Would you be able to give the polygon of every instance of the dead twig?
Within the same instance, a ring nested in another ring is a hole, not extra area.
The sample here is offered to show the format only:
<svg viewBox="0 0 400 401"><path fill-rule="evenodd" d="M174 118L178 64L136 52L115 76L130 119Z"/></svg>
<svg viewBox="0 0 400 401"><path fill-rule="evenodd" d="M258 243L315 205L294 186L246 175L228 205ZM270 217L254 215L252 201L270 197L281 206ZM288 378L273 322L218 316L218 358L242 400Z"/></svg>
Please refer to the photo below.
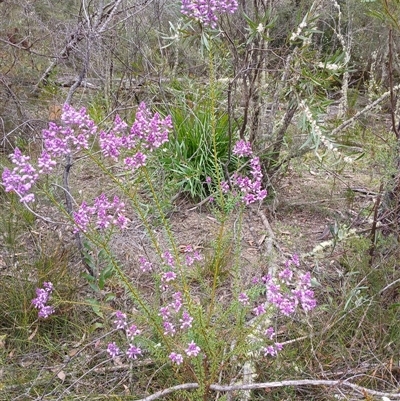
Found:
<svg viewBox="0 0 400 401"><path fill-rule="evenodd" d="M257 214L261 219L266 230L268 235L268 237L266 240L266 253L268 257L271 253L275 237L272 229L266 216L264 212L260 210L258 210Z"/></svg>

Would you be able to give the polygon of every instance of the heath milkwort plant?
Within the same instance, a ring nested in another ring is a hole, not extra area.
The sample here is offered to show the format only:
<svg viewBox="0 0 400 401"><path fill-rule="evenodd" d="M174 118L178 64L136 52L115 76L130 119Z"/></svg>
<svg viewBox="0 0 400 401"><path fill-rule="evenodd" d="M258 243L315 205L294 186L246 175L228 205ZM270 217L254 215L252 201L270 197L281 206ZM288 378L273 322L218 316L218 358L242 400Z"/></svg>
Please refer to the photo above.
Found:
<svg viewBox="0 0 400 401"><path fill-rule="evenodd" d="M238 300L244 309L251 309L252 314L259 320L263 320L265 316L271 316L276 314L286 317L293 315L296 311L301 310L307 313L316 307L316 300L312 288L310 272L304 273L296 272L295 269L299 270L300 264L299 256L295 254L285 262L285 268L275 278L268 274L260 279L256 278L252 281L257 288L255 294L252 299L246 292L239 293ZM275 356L284 347L281 343L276 341L276 334L273 327L269 327L263 333L264 341L273 343L261 348L264 356Z"/></svg>
<svg viewBox="0 0 400 401"><path fill-rule="evenodd" d="M163 251L158 243L153 243L158 255L158 263L145 256L139 256L139 266L142 272L154 278L157 290L160 294L155 307L144 300L139 289L126 277L117 262L113 265L139 310L142 318L146 319L157 342L161 343L163 358L178 366L187 363L192 363L201 369L201 363L221 356L211 342L211 331L219 334L220 327L212 322L215 317L218 321L218 313L233 313L230 304L220 306L217 298L218 268L216 267L206 306L201 300L196 300L187 281L187 274L194 265L202 263L203 257L194 247L187 246L180 255L171 237L171 249ZM14 169L4 169L2 177L6 192L15 192L23 203L34 202L34 186L41 175L51 173L59 162L59 158L68 155L72 157L81 152L89 154L94 142L98 140L100 157L110 161L126 173L146 172L146 164L150 155L167 141L172 125L170 116L163 118L158 113L152 114L143 102L138 108L135 121L130 127L117 115L109 131L100 130L87 114L85 109L76 110L70 106L64 106L60 125L50 123L48 129L43 131L43 151L35 164L17 148L11 156ZM266 276L255 282L258 293L254 297L254 289L242 289L231 303L239 307L244 316L252 316L261 321L276 311L287 317L301 309L307 312L316 306L309 274L300 275L290 267L299 265L299 258L293 257L277 277ZM125 203L118 195L111 198L101 193L93 202L83 202L72 215L75 231L83 232L86 236L114 227L124 229L129 222L125 214ZM248 175L236 173L230 177L230 182L221 183L223 190L235 192L244 206L264 199L268 193L262 187L262 176L259 158L254 155L248 142L241 140L234 145L233 152L236 157L245 159L250 167ZM125 314L120 311L114 314L114 327L124 334L124 343L110 342L107 347L108 356L135 359L152 350L141 344L151 344L152 338L146 343L143 326L139 329L135 324L129 323ZM32 304L38 309L40 317L47 317L55 310L47 304L53 287L49 285L38 290ZM265 355L275 356L282 348L282 344L277 340L275 331L270 326L263 335L265 342L262 351ZM114 181L123 191L123 184L114 176ZM241 326L235 329L251 331L251 327ZM223 253L217 249L216 264ZM133 202L129 191L123 193ZM214 366L221 366L219 359ZM223 241L222 233L218 240ZM99 166L106 169L99 161ZM136 324L142 325L143 320Z"/></svg>
<svg viewBox="0 0 400 401"><path fill-rule="evenodd" d="M234 146L233 150L233 154L240 158L250 158L249 163L251 167L250 172L250 176L244 176L238 173L234 173L230 178L232 187L239 189L241 200L246 206L257 201L262 201L267 195L267 191L262 188L262 175L260 161L258 157L253 154L251 144L243 140L239 140ZM223 192L226 193L230 191L229 183L226 181L221 181L221 187Z"/></svg>
<svg viewBox="0 0 400 401"><path fill-rule="evenodd" d="M172 364L181 365L185 360L197 357L202 355L200 346L194 341L193 337L195 329L193 326L194 318L187 307L187 300L185 301L184 293L175 289L180 286L178 278L180 273L176 270L176 265L181 262L175 259L169 251L165 251L162 255L162 259L160 269L157 269L159 279L155 282L161 282L162 300L163 305L159 307L157 316L160 320L158 324L163 341L163 345L166 352L165 356ZM125 333L125 338L124 345L119 346L114 342L110 342L107 347L107 352L112 358L125 356L129 359L136 359L142 356L144 351L134 340L136 336L140 335L142 332L136 325L128 323L126 314L118 310L114 315L114 328ZM204 259L201 254L191 246L187 245L183 251L184 255L182 263L187 267L191 267L195 263ZM142 272L156 271L154 264L149 262L143 255L139 260ZM153 351L149 348L147 351Z"/></svg>
<svg viewBox="0 0 400 401"><path fill-rule="evenodd" d="M235 0L183 0L182 3L181 10L182 14L199 21L201 23L205 26L210 26L211 28L215 28L217 24L219 15L230 13L234 13L238 7L238 2Z"/></svg>
<svg viewBox="0 0 400 401"><path fill-rule="evenodd" d="M34 307L39 310L38 316L42 318L46 318L55 312L54 306L47 305L48 302L54 289L52 282L43 282L43 288L36 288L36 297L31 302Z"/></svg>
<svg viewBox="0 0 400 401"><path fill-rule="evenodd" d="M240 309L247 318L242 327L236 329L245 331L252 336L257 335L257 345L258 349L264 357L276 357L283 348L282 342L278 340L277 329L271 325L264 327L263 323L272 321L272 317L289 317L300 311L307 313L316 307L316 302L314 294L311 288L311 276L309 272L305 273L300 272L300 261L298 255L294 255L286 261L281 271L274 277L268 275L254 279L251 287L239 293L237 300ZM178 290L179 286L178 274L174 274L170 279L164 281L162 288L164 302L158 311L158 316L161 320L163 345L158 344L165 352L165 356L172 364L177 366L195 361L198 356L203 363L209 356L207 350L199 346L197 339L202 344L206 344L211 331L219 332L220 328L212 324L205 330L199 314L192 315L188 307L188 303L191 299L191 294ZM144 350L134 341L135 337L143 333L136 325L128 324L126 315L118 310L114 315L114 327L125 333L124 344L119 346L114 342L110 342L107 347L107 352L112 358L125 356L129 359L134 359L142 357L144 353L151 352L151 349ZM174 272L177 261L172 259L171 255L167 250L164 254L164 267L170 272ZM195 262L201 262L204 258L197 252ZM141 265L150 263L146 258L140 257ZM185 267L191 267L193 262L189 260ZM189 253L193 255L193 248L188 246ZM227 310L231 307L227 304L223 309ZM204 309L206 305L200 305L200 310ZM254 319L257 324L249 324ZM159 275L163 277L164 273L160 271ZM255 327L263 327L261 331ZM155 271L152 263L151 269Z"/></svg>
<svg viewBox="0 0 400 401"><path fill-rule="evenodd" d="M107 352L112 359L118 356L125 354L128 359L136 359L142 355L142 349L138 346L133 344L135 340L135 337L141 334L141 332L135 324L128 324L127 318L126 314L125 314L120 311L116 311L114 315L115 319L114 321L114 325L116 329L122 331L125 335L125 340L126 344L124 346L126 352L122 352L121 348L114 342L110 342L107 347Z"/></svg>
<svg viewBox="0 0 400 401"><path fill-rule="evenodd" d="M88 151L91 143L98 139L102 156L120 163L123 168L132 172L145 165L148 155L163 144L168 141L168 135L172 127L171 116L163 118L157 113L152 114L145 103L141 103L138 108L135 121L130 128L117 114L112 127L108 132L99 129L92 119L88 115L85 108L78 110L67 104L64 105L61 117L62 124L58 125L50 121L48 128L42 131L43 143L43 150L36 163L32 163L29 156L24 156L18 147L10 156L12 162L15 167L12 169L4 168L2 175L2 184L7 192L15 192L19 197L21 202L26 203L35 201L34 186L41 175L50 174L59 162L60 157L68 155L75 155L82 151ZM86 232L90 223L95 222L96 229L105 229L113 225L122 228L126 227L128 220L124 215L125 205L118 197L108 200L104 193L94 200L93 207L84 202L73 215L76 226L74 230Z"/></svg>

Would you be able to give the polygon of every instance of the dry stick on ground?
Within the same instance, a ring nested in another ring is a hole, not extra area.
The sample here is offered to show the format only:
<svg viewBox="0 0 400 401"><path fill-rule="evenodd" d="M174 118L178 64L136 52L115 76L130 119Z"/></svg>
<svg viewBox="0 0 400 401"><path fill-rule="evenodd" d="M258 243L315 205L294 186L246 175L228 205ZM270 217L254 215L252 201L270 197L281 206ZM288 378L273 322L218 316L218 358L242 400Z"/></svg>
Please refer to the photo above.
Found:
<svg viewBox="0 0 400 401"><path fill-rule="evenodd" d="M349 119L345 121L332 131L330 135L334 136L341 131L346 128L354 122L361 116L371 110L379 104L390 96L391 91L386 91L383 95L373 102L365 107L354 115L354 116ZM400 88L400 84L393 87L392 91L398 91Z"/></svg>
<svg viewBox="0 0 400 401"><path fill-rule="evenodd" d="M223 385L213 384L209 387L211 391L228 392L246 390L264 389L269 388L290 387L313 386L322 386L344 388L348 388L363 395L367 394L374 396L386 397L396 399L400 399L400 392L393 393L374 390L363 387L345 380L313 380L305 379L303 380L289 380L273 382L248 384L249 385ZM183 390L195 389L199 388L199 384L195 383L185 383L187 384L178 385L155 393L150 396L137 400L138 401L152 401L158 399L176 391Z"/></svg>

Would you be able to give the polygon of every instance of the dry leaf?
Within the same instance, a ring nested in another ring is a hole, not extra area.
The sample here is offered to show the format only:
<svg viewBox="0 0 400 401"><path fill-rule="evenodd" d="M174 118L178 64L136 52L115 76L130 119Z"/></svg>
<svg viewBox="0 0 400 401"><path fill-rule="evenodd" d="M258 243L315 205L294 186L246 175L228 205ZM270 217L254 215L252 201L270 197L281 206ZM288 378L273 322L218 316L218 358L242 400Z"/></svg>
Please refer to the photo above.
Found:
<svg viewBox="0 0 400 401"><path fill-rule="evenodd" d="M57 104L51 104L49 107L49 120L52 121L59 120L61 116L62 112L62 108L61 105Z"/></svg>
<svg viewBox="0 0 400 401"><path fill-rule="evenodd" d="M264 235L258 240L258 244L259 246L262 245L262 244L265 240L266 239L266 235Z"/></svg>
<svg viewBox="0 0 400 401"><path fill-rule="evenodd" d="M66 375L63 371L59 371L61 372L58 372L57 377L62 381L64 381L66 377Z"/></svg>
<svg viewBox="0 0 400 401"><path fill-rule="evenodd" d="M31 341L35 336L38 330L38 324L35 328L35 329L32 334L28 337L28 340Z"/></svg>
<svg viewBox="0 0 400 401"><path fill-rule="evenodd" d="M68 353L69 357L72 357L76 355L79 351L78 349L71 349Z"/></svg>

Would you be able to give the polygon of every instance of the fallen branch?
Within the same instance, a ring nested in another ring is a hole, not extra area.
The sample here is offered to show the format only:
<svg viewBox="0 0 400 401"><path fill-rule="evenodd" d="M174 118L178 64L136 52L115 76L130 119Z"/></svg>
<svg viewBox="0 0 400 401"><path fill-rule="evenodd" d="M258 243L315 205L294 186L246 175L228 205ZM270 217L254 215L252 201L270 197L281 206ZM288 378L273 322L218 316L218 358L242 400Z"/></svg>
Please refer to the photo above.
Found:
<svg viewBox="0 0 400 401"><path fill-rule="evenodd" d="M158 399L176 391L182 390L186 390L195 389L199 388L199 384L195 383L186 383L188 384L184 384L171 387L167 389L162 390L149 396L139 400L137 401L150 401Z"/></svg>
<svg viewBox="0 0 400 401"><path fill-rule="evenodd" d="M372 109L384 100L390 96L392 90L393 91L397 91L400 89L400 85L398 85L394 87L389 91L385 92L382 96L370 104L365 107L354 115L354 116L349 119L345 121L332 131L330 135L333 137L338 133L349 126L350 125L359 118L359 117Z"/></svg>
<svg viewBox="0 0 400 401"><path fill-rule="evenodd" d="M272 382L237 385L223 385L213 384L208 388L213 391L224 392L230 392L244 390L250 390L271 388L288 387L315 386L322 386L344 388L348 388L357 392L363 395L367 394L374 396L387 397L390 399L400 399L400 392L396 391L395 393L373 390L347 381L339 380L315 380L306 379L302 380L288 380ZM155 393L150 396L137 400L138 401L152 401L176 391L183 390L196 389L200 387L198 383L188 383L180 385L174 386Z"/></svg>
<svg viewBox="0 0 400 401"><path fill-rule="evenodd" d="M290 380L262 383L256 383L248 385L229 386L213 385L210 386L210 390L228 392L240 390L251 390L268 388L289 387L312 386L344 387L346 387L358 392L363 395L368 394L378 396L385 396L390 398L400 399L400 392L393 393L374 390L346 381L338 380L319 380L306 379L302 380Z"/></svg>

